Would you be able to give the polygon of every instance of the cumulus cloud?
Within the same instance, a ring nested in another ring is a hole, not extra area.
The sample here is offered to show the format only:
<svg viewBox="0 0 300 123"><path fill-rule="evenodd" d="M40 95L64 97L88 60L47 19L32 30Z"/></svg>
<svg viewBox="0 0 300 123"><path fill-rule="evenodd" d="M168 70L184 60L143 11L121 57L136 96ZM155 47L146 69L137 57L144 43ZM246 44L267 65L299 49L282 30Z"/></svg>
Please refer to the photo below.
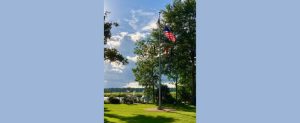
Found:
<svg viewBox="0 0 300 123"><path fill-rule="evenodd" d="M120 32L120 34L119 32L120 36L124 37L129 33L127 32Z"/></svg>
<svg viewBox="0 0 300 123"><path fill-rule="evenodd" d="M122 70L126 68L125 67L122 63L115 62L111 62L112 69L110 70L115 71L121 73L124 71Z"/></svg>
<svg viewBox="0 0 300 123"><path fill-rule="evenodd" d="M121 63L117 62L113 62L105 61L105 67L104 71L106 72L113 71L111 72L123 73L123 70L126 68L125 65L124 65Z"/></svg>
<svg viewBox="0 0 300 123"><path fill-rule="evenodd" d="M132 27L134 33L128 34L128 35L133 42L135 42L144 38L149 34L151 30L157 28L157 23L156 25L157 19L159 17L155 16L155 12L151 11L147 11L139 9L140 10L131 10L131 18L129 19L125 19L125 21L129 23L127 24L131 27Z"/></svg>
<svg viewBox="0 0 300 123"><path fill-rule="evenodd" d="M131 39L132 41L136 42L141 39L146 37L146 35L147 33L136 32L128 35Z"/></svg>
<svg viewBox="0 0 300 123"><path fill-rule="evenodd" d="M137 83L139 82L134 81L132 82L130 82L126 85L122 87L129 88L127 87L134 88L144 88L142 86Z"/></svg>
<svg viewBox="0 0 300 123"><path fill-rule="evenodd" d="M116 48L120 47L121 42L117 40L120 40L116 38L118 37L113 37L115 38L110 38L113 40L109 40L107 43L107 46L111 48Z"/></svg>
<svg viewBox="0 0 300 123"><path fill-rule="evenodd" d="M132 57L130 56L125 57L129 60L134 62L135 64L137 61L138 56L137 55Z"/></svg>
<svg viewBox="0 0 300 123"><path fill-rule="evenodd" d="M147 25L142 28L143 31L151 31L152 29L156 29L157 27L157 21L156 20L152 20L152 21L147 24Z"/></svg>
<svg viewBox="0 0 300 123"><path fill-rule="evenodd" d="M121 42L124 38L124 37L128 35L128 32L120 32L119 34L115 35L113 35L109 40L108 38L107 45L108 47L113 48L119 48L121 44Z"/></svg>

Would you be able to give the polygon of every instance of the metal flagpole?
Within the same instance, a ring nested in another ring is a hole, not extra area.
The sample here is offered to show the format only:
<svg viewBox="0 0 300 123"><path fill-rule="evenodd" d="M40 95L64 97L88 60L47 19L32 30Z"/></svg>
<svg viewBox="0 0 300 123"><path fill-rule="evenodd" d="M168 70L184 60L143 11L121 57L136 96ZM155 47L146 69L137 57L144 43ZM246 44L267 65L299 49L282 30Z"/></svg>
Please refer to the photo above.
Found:
<svg viewBox="0 0 300 123"><path fill-rule="evenodd" d="M160 18L161 10L159 13L158 25L159 31L159 89L158 87L159 91L159 103L158 110L162 110L161 101L161 41L160 36L161 38L160 34L161 36L160 20Z"/></svg>

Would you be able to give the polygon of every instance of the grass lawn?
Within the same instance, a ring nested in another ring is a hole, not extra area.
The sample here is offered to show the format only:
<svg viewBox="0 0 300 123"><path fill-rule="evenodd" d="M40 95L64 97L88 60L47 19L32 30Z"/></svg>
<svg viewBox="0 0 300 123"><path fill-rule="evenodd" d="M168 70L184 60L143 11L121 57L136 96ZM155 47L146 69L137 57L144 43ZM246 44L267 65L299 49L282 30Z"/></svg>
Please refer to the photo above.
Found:
<svg viewBox="0 0 300 123"><path fill-rule="evenodd" d="M156 108L156 106L152 104L133 104L129 105L125 104L106 104L104 105L105 109L104 108L105 112L104 117L105 123L195 123L196 121L196 117L195 108L186 106L177 106L179 107L168 106L168 107L176 109L176 111L168 112L152 111L148 111L144 109L155 108Z"/></svg>

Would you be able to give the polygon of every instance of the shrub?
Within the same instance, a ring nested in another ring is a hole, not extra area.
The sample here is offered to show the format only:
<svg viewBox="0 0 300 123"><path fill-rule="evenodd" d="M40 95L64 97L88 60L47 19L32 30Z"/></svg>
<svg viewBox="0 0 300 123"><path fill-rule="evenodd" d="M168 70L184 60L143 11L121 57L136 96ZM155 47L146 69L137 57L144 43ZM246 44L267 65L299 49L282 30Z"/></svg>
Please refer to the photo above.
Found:
<svg viewBox="0 0 300 123"><path fill-rule="evenodd" d="M120 100L118 98L114 97L109 97L108 99L109 103L114 104L120 104Z"/></svg>
<svg viewBox="0 0 300 123"><path fill-rule="evenodd" d="M133 96L126 96L123 98L123 102L126 104L133 104L135 100Z"/></svg>

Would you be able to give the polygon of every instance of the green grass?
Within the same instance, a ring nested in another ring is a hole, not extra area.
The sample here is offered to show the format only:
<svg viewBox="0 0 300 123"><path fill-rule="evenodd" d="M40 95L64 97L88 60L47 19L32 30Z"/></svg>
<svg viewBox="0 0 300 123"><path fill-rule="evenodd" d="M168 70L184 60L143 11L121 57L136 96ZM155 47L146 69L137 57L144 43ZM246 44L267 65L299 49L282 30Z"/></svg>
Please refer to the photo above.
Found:
<svg viewBox="0 0 300 123"><path fill-rule="evenodd" d="M106 104L104 105L105 109L104 108L105 112L104 117L105 123L195 123L196 121L196 116L195 109L194 107L184 106L179 106L175 107L170 105L168 107L174 108L177 110L173 112L163 112L151 111L147 111L144 109L152 108L156 108L156 106L152 104L134 104L130 105L124 104Z"/></svg>

